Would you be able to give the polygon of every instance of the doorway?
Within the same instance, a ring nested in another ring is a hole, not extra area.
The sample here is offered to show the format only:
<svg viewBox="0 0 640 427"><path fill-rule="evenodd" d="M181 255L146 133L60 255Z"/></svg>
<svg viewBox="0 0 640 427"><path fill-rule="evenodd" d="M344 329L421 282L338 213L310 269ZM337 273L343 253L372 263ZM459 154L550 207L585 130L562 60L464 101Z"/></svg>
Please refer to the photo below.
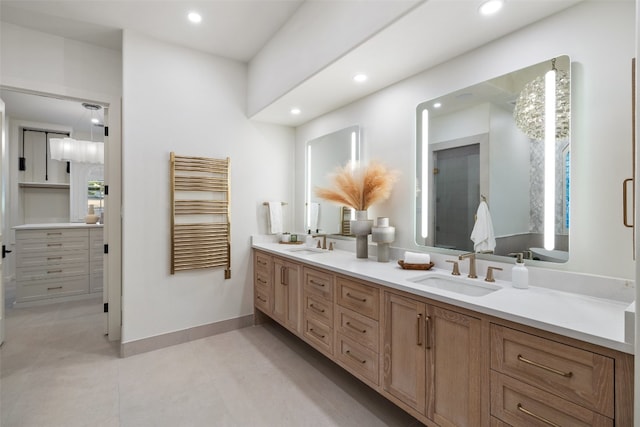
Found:
<svg viewBox="0 0 640 427"><path fill-rule="evenodd" d="M435 197L434 230L434 246L444 248L473 251L473 243L470 239L474 224L474 215L480 196L480 144L477 143L458 147L439 150L433 152Z"/></svg>

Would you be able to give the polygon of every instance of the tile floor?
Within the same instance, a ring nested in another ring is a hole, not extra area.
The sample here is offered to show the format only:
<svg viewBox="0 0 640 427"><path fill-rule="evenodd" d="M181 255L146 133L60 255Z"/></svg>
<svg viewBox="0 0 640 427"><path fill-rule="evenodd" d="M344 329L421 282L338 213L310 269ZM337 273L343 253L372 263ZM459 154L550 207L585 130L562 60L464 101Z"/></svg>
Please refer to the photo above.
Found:
<svg viewBox="0 0 640 427"><path fill-rule="evenodd" d="M122 359L118 357L118 347L107 342L102 333L101 300L86 300L28 308L6 309L6 341L0 348L0 426L5 427L32 426L42 427L105 426L243 426L297 426L393 426L416 427L422 425L280 327L270 324L243 329Z"/></svg>

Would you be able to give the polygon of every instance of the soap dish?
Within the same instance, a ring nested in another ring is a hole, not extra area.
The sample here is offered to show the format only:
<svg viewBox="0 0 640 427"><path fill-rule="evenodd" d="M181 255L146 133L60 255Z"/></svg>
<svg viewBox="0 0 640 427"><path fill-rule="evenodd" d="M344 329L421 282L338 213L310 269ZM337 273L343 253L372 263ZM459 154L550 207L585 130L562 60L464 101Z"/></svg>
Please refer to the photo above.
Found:
<svg viewBox="0 0 640 427"><path fill-rule="evenodd" d="M428 270L432 268L435 264L431 262L427 264L410 264L406 263L405 264L403 260L398 260L398 263L402 269L415 270Z"/></svg>

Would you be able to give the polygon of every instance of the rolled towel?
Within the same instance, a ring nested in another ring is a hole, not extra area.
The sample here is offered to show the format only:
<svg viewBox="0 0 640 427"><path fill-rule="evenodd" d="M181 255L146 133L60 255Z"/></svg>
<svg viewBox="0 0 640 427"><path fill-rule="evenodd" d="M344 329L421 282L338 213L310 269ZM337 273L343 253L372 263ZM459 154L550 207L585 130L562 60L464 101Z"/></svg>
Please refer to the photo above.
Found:
<svg viewBox="0 0 640 427"><path fill-rule="evenodd" d="M404 255L404 260L403 260L405 264L430 264L430 255L426 253L418 253L406 251Z"/></svg>

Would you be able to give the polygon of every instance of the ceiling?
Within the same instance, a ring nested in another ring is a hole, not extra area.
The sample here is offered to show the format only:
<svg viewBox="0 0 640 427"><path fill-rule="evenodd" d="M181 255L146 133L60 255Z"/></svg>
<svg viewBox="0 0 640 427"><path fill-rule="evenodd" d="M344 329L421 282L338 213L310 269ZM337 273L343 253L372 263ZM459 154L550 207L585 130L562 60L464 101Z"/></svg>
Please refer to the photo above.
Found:
<svg viewBox="0 0 640 427"><path fill-rule="evenodd" d="M426 0L410 12L396 20L349 52L323 68L255 114L252 119L291 126L298 126L312 119L475 48L578 3L583 0L508 0L500 14L490 17L482 17L476 12L481 0ZM177 0L1 0L0 17L3 21L64 37L82 41L117 50L121 49L121 29L129 29L161 40L247 63L295 13L304 0L209 0L205 1ZM34 105L43 97L21 96L3 91L0 95L5 100L8 115L36 113L40 111L38 120L57 124L61 117L46 117L48 109ZM66 123L77 121L82 111L78 101L73 101ZM202 23L194 27L185 17L190 10L197 10L203 17ZM351 79L355 71L365 71L370 77L364 84L356 85ZM299 107L303 112L296 116L289 114L292 107ZM323 2L330 8L333 0L305 0ZM359 0L367 2L405 0Z"/></svg>

